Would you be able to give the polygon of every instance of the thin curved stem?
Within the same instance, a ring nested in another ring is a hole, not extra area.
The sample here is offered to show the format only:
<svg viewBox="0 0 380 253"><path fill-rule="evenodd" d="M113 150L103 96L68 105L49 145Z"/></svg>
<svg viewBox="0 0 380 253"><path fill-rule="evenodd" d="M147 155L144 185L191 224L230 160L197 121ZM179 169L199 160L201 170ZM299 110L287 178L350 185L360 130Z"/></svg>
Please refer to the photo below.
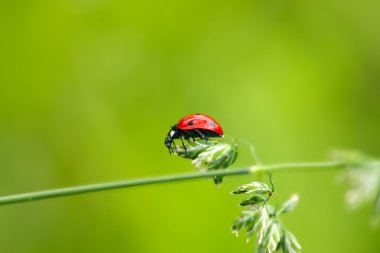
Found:
<svg viewBox="0 0 380 253"><path fill-rule="evenodd" d="M343 168L346 166L342 163L336 162L317 162L313 163L289 163L285 164L263 165L251 166L253 167L230 170L222 170L203 172L197 172L180 174L130 180L97 184L78 186L40 191L6 196L0 197L0 205L4 205L38 200L52 198L67 196L114 189L132 187L136 186L154 184L203 178L214 176L230 176L251 174L262 171L273 171L295 169L305 170L312 169L320 169Z"/></svg>

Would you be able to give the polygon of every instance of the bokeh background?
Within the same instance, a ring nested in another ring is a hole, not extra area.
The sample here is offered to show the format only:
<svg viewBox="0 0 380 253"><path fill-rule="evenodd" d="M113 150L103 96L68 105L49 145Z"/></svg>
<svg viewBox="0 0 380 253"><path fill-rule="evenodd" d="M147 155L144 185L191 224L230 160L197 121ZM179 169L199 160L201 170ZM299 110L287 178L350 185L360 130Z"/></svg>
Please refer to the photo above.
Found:
<svg viewBox="0 0 380 253"><path fill-rule="evenodd" d="M380 5L378 1L255 1L126 1L80 0L38 1L1 1L0 6L1 35L0 49L0 194L4 195L59 187L195 171L189 161L169 154L162 144L170 126L189 113L206 113L217 119L228 136L254 144L262 160L267 163L325 160L331 148L357 149L380 157ZM215 187L208 179L132 188L0 207L0 251L5 253L82 252L132 252L136 253L165 252L252 252L253 242L246 244L243 236L235 238L228 229L241 209L238 205L240 198L228 193L237 186L254 180L252 176L229 177L221 187ZM274 173L277 192L274 202L280 203L296 191L300 194L300 203L294 212L284 217L284 223L298 238L305 252L380 252L380 230L369 227L370 206L350 213L344 204L344 187L336 184L338 171ZM245 145L241 144L239 157L234 168L252 165L252 159Z"/></svg>

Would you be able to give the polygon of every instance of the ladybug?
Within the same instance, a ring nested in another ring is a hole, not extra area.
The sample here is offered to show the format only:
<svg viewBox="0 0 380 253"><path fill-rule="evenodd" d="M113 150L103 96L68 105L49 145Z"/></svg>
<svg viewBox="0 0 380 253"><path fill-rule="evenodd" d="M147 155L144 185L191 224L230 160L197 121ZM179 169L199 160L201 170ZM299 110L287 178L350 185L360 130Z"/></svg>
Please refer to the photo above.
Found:
<svg viewBox="0 0 380 253"><path fill-rule="evenodd" d="M173 151L172 143L174 142L174 139L180 139L183 147L187 155L189 155L185 146L183 139L188 140L191 138L195 143L195 138L199 138L208 141L210 137L223 137L223 131L221 126L211 117L207 115L203 114L191 114L179 120L177 124L171 127L171 129L167 135L165 139L165 145L168 149L171 154Z"/></svg>

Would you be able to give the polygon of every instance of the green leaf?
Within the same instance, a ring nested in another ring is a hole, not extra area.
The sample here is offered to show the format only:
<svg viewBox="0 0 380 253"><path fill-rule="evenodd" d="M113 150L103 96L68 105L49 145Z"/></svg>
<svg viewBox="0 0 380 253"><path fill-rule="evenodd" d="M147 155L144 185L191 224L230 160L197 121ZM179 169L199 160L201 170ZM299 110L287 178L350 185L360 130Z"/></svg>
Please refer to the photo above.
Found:
<svg viewBox="0 0 380 253"><path fill-rule="evenodd" d="M259 204L266 201L266 198L264 198L260 196L252 196L252 197L245 200L240 203L241 207L242 206L254 205Z"/></svg>
<svg viewBox="0 0 380 253"><path fill-rule="evenodd" d="M301 246L294 235L290 232L284 229L283 228L283 233L284 233L281 244L282 249L284 253L295 253L301 249Z"/></svg>
<svg viewBox="0 0 380 253"><path fill-rule="evenodd" d="M264 236L263 241L260 243L259 241L259 248L262 252L263 248L264 250L263 252L271 253L275 251L278 247L279 243L281 239L281 227L280 223L276 220L272 219L269 224Z"/></svg>
<svg viewBox="0 0 380 253"><path fill-rule="evenodd" d="M201 169L208 170L226 168L230 166L236 159L237 155L237 145L234 143L230 144L222 143L216 143L218 144L211 145L199 154L197 158L193 160L193 163L198 169L203 170Z"/></svg>
<svg viewBox="0 0 380 253"><path fill-rule="evenodd" d="M269 214L267 205L264 201L262 204L253 207L245 211L243 211L241 216L235 222L232 227L232 232L238 235L238 232L243 229L247 229L246 230L247 243L253 235L253 234L257 232L258 240L261 242L268 227L269 218Z"/></svg>
<svg viewBox="0 0 380 253"><path fill-rule="evenodd" d="M202 143L198 142L194 143L186 143L186 151L182 146L178 145L173 149L174 153L184 158L188 158L193 160L192 162L198 170L203 171L222 169L227 168L234 163L237 157L238 153L237 148L237 144L233 143L229 144L227 143L222 143L215 141L207 141L206 143ZM220 184L223 180L223 176L213 176L214 184Z"/></svg>
<svg viewBox="0 0 380 253"><path fill-rule="evenodd" d="M267 199L256 195L242 202L241 205L249 205L248 209L242 212L241 216L236 220L232 227L232 232L237 235L240 230L246 230L246 234L247 242L251 239L254 234L256 234L257 240L257 246L255 250L256 253L272 253L278 250L282 250L285 253L295 253L302 248L301 247L295 236L283 227L278 215L277 215L274 207L268 204ZM293 195L290 199L283 204L280 212L288 212L295 208L295 206L298 200L298 195ZM245 192L246 188L245 186L241 190ZM263 184L254 184L256 186Z"/></svg>
<svg viewBox="0 0 380 253"><path fill-rule="evenodd" d="M246 230L247 228L247 232L252 230L253 227L258 216L256 215L258 211L258 210L254 209L256 210L249 210L243 211L241 217L238 218L232 226L232 232L237 235L239 231L245 228Z"/></svg>
<svg viewBox="0 0 380 253"><path fill-rule="evenodd" d="M202 144L200 143L196 144L192 144L188 143L186 146L186 151L185 150L182 146L177 146L176 144L176 148L173 149L173 152L179 156L185 158L192 159L192 160L196 158L201 153L207 149L210 145ZM187 154L186 152L187 151Z"/></svg>
<svg viewBox="0 0 380 253"><path fill-rule="evenodd" d="M253 182L249 184L245 184L241 186L236 190L231 193L233 194L252 193L257 194L266 194L270 192L271 190L267 184L260 182Z"/></svg>
<svg viewBox="0 0 380 253"><path fill-rule="evenodd" d="M200 170L212 170L223 169L227 168L235 162L238 153L237 148L237 144L234 143L230 144L222 143L218 143L209 146L204 150L193 160L193 164ZM215 184L220 184L223 180L223 176L214 176L213 178Z"/></svg>
<svg viewBox="0 0 380 253"><path fill-rule="evenodd" d="M261 244L264 238L264 234L265 235L268 228L269 222L269 212L266 204L261 207L261 214L257 223L257 225L256 230L258 231L257 234L258 243Z"/></svg>
<svg viewBox="0 0 380 253"><path fill-rule="evenodd" d="M299 198L300 197L296 194L293 194L290 199L284 203L280 209L277 213L277 214L289 212L293 210L296 206L298 202Z"/></svg>
<svg viewBox="0 0 380 253"><path fill-rule="evenodd" d="M255 232L257 231L258 227L260 227L261 223L260 219L261 215L260 212L257 212L252 218L252 223L247 226L246 229L246 242L250 242L249 241L252 237Z"/></svg>

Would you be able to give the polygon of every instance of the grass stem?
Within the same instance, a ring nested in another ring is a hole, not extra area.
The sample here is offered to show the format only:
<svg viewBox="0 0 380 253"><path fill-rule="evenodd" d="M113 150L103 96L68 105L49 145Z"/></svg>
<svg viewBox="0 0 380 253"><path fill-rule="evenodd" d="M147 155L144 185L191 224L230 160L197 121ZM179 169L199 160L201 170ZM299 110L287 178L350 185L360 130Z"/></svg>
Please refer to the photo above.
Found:
<svg viewBox="0 0 380 253"><path fill-rule="evenodd" d="M290 170L294 169L303 171L306 170L314 171L314 169L320 169L343 168L346 166L342 163L336 162L312 162L308 163L291 163L267 165L258 165L246 168L223 170L218 170L203 172L196 172L179 174L148 178L134 179L123 181L112 182L78 186L40 191L4 196L0 197L0 205L4 205L53 198L74 195L100 191L144 185L164 183L169 182L189 180L209 177L214 176L224 176L245 175L265 171L271 171Z"/></svg>

